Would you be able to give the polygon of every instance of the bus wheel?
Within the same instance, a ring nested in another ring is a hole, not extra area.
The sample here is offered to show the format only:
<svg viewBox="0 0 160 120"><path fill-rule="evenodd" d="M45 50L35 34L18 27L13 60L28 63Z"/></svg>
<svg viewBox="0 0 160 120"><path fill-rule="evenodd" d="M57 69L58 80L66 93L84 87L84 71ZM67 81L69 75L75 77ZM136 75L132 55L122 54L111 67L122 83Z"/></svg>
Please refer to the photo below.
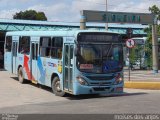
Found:
<svg viewBox="0 0 160 120"><path fill-rule="evenodd" d="M23 68L21 66L18 71L18 79L20 83L24 83L24 81Z"/></svg>
<svg viewBox="0 0 160 120"><path fill-rule="evenodd" d="M57 96L59 96L63 97L65 94L65 92L60 89L60 81L58 77L55 77L52 82L52 89L53 93Z"/></svg>

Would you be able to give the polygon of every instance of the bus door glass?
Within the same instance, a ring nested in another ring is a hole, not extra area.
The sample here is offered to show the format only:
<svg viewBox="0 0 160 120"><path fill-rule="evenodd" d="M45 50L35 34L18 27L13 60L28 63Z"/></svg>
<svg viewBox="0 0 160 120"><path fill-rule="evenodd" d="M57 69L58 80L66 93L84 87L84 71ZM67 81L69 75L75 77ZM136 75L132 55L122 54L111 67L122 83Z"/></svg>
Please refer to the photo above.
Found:
<svg viewBox="0 0 160 120"><path fill-rule="evenodd" d="M64 82L64 90L71 91L73 90L73 51L74 45L72 44L65 44L64 47L64 70L63 74L64 72L64 78L63 76L64 80L63 78Z"/></svg>
<svg viewBox="0 0 160 120"><path fill-rule="evenodd" d="M12 73L18 74L17 73L17 67L16 69L17 63L17 44L19 44L15 41L13 41L12 46Z"/></svg>
<svg viewBox="0 0 160 120"><path fill-rule="evenodd" d="M0 40L0 68L4 68L4 41L1 41L5 38L1 39Z"/></svg>
<svg viewBox="0 0 160 120"><path fill-rule="evenodd" d="M31 60L31 68L30 66L31 70L31 75L32 73L31 77L32 75L32 79L33 81L37 80L38 74L37 68L38 70L37 66L38 52L38 46L39 46L38 42L31 42L31 58L30 56Z"/></svg>
<svg viewBox="0 0 160 120"><path fill-rule="evenodd" d="M10 72L12 72L12 51L11 53L12 49L11 50L12 46L12 36L6 36L5 46L5 50L3 51L5 51L4 58L4 65L5 69L9 71Z"/></svg>

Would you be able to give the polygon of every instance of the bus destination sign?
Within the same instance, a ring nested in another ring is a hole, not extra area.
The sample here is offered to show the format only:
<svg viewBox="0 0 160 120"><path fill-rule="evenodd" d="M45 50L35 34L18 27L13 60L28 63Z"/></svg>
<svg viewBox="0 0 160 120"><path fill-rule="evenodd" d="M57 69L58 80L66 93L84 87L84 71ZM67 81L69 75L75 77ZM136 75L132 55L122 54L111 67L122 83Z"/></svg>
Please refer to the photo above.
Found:
<svg viewBox="0 0 160 120"><path fill-rule="evenodd" d="M94 33L79 33L78 38L78 42L121 42L121 37L117 34L110 34L106 33L108 34L104 33L96 33L92 32Z"/></svg>
<svg viewBox="0 0 160 120"><path fill-rule="evenodd" d="M109 12L101 11L96 11L86 10L82 10L80 14L86 18L86 22L94 22L107 23L105 22L110 23L125 23L140 24L153 24L154 20L154 14L148 13L137 13L121 12L113 12L107 11Z"/></svg>

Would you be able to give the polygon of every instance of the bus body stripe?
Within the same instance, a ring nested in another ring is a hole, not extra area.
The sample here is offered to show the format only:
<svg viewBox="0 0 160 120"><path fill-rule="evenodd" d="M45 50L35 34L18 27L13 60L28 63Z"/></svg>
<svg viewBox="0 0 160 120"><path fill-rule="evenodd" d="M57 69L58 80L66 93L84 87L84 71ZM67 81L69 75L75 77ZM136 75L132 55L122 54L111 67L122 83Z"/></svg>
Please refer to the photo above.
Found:
<svg viewBox="0 0 160 120"><path fill-rule="evenodd" d="M40 73L40 79L38 79L42 82L40 83L45 83L45 78L46 70L44 70L41 58L39 56L38 58L37 65L39 69Z"/></svg>
<svg viewBox="0 0 160 120"><path fill-rule="evenodd" d="M29 59L29 57L25 55L24 56L24 65L23 65L25 70L27 74L28 79L30 80L32 80L30 79L35 80L34 76L32 75L28 65Z"/></svg>

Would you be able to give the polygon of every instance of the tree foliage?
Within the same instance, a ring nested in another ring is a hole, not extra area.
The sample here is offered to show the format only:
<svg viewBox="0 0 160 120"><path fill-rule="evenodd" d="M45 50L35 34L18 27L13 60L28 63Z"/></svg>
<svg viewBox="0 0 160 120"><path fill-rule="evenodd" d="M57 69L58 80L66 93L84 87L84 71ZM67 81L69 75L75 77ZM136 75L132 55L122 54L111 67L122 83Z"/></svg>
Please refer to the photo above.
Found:
<svg viewBox="0 0 160 120"><path fill-rule="evenodd" d="M159 8L155 5L151 6L153 7L149 7L149 12L150 10L152 14L153 13L157 15L158 15L158 20L160 20L160 8Z"/></svg>
<svg viewBox="0 0 160 120"><path fill-rule="evenodd" d="M47 19L47 17L46 17L44 12L38 12L34 10L25 10L27 11L22 12L24 11L21 11L17 13L16 12L14 16L13 14L13 19L17 19L30 20L39 20L46 21Z"/></svg>

